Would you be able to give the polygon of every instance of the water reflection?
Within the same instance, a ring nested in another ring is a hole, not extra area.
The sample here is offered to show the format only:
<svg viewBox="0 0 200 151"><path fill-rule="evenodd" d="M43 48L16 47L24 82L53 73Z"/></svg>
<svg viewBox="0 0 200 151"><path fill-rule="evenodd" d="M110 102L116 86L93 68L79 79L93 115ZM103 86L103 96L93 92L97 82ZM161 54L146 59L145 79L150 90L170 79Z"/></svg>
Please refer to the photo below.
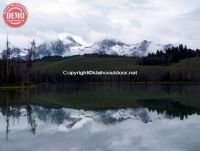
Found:
<svg viewBox="0 0 200 151"><path fill-rule="evenodd" d="M157 144L162 145L162 150L197 150L200 148L199 144L200 138L200 109L198 100L199 92L199 86L188 86L179 88L172 86L152 86L148 87L131 85L117 85L67 86L60 85L58 86L44 86L31 90L0 90L0 150L9 151L14 149L22 151L29 150L39 151L42 150L56 150L57 147L60 151L69 150L131 150L135 148L140 151L147 150L153 151L160 150Z"/></svg>
<svg viewBox="0 0 200 151"><path fill-rule="evenodd" d="M181 120L186 119L187 119L189 115L191 115L195 114L200 115L200 109L194 107L183 105L178 102L175 102L171 100L161 99L159 100L147 99L145 100L139 100L139 102L143 107L147 107L150 111L155 111L159 114L161 114L166 113L168 116L173 117L177 117L181 119Z"/></svg>
<svg viewBox="0 0 200 151"><path fill-rule="evenodd" d="M159 114L146 108L126 109L116 109L92 111L64 108L49 108L33 105L28 106L24 105L16 109L9 107L8 115L4 114L1 109L0 118L1 123L0 126L0 149L6 151L14 149L19 150L46 150L44 149L52 150L56 150L56 147L63 151L67 148L72 151L78 143L77 150L122 150L120 149L131 150L136 144L137 150L142 150L146 149L154 151L155 150L160 150L156 144L164 143L164 150L168 149L171 150L187 150L189 149L194 150L199 147L200 133L199 134L200 126L200 117L196 114L191 115L186 119L182 120L168 115L166 112ZM6 143L5 140L4 134L6 130Z"/></svg>
<svg viewBox="0 0 200 151"><path fill-rule="evenodd" d="M160 101L150 100L139 100L144 107L140 108L115 109L95 110L72 109L68 108L54 108L35 105L32 105L27 102L26 104L21 104L17 106L10 106L7 100L7 106L0 108L0 117L1 125L5 125L6 140L9 140L9 132L14 128L20 129L20 125L27 123L27 127L22 126L24 129L28 129L32 134L36 134L39 123L44 123L52 125L56 127L62 127L67 130L76 127L82 123L88 120L92 120L98 123L105 125L110 125L114 124L130 119L139 121L145 123L153 122L158 119L172 119L177 118L182 121L183 119L187 120L188 116L193 115L199 115L199 110L194 108L181 105L178 103L168 102L166 99L165 102L160 103ZM4 131L4 127L0 127L0 132ZM19 123L22 118L24 122Z"/></svg>
<svg viewBox="0 0 200 151"><path fill-rule="evenodd" d="M56 126L63 126L67 129L76 127L78 125L86 120L93 120L99 123L107 125L112 124L123 121L129 119L139 120L145 123L151 122L152 120L149 114L150 114L149 110L145 108L131 109L126 109L108 110L90 111L73 109L65 108L54 109L50 108L46 108L39 106L32 105L28 104L30 105L24 105L17 108L11 107L9 106L0 110L0 117L1 125L7 125L5 126L6 136L6 140L8 140L8 136L10 131L14 128L20 129L20 125L25 124L25 123L18 123L22 120L21 119L25 122L25 118L27 123L27 130L28 128L33 135L37 132L38 123L45 123L50 124ZM1 126L0 131L3 131L3 128ZM24 125L23 128L25 128ZM5 121L3 120L6 119Z"/></svg>
<svg viewBox="0 0 200 151"><path fill-rule="evenodd" d="M3 91L5 92L1 94L1 100L0 113L5 117L6 125L6 139L7 141L9 137L8 136L11 129L10 126L11 128L10 124L15 125L17 120L19 123L19 118L22 116L24 116L24 112L21 111L25 111L26 116L27 118L27 122L30 127L31 132L34 134L35 134L37 124L36 123L35 119L32 115L32 108L29 101L30 99L30 92L27 90L23 90L24 98L25 102L23 106L20 105L17 99L18 97L16 91ZM3 119L0 119L0 120L2 124Z"/></svg>

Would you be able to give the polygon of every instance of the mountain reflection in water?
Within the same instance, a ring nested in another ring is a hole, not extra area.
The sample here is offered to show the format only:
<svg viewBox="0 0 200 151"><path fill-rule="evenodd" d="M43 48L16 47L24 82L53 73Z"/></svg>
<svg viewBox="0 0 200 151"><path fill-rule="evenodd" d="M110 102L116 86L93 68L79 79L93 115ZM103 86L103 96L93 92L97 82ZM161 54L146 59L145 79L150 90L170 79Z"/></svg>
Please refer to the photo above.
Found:
<svg viewBox="0 0 200 151"><path fill-rule="evenodd" d="M123 89L115 86L108 87L96 87L90 92L90 96L83 90L90 89L90 87L75 89L57 89L51 90L50 88L30 91L24 90L13 91L13 90L0 91L0 151L9 151L14 150L27 151L41 151L45 150L52 151L63 151L67 150L72 151L93 151L97 150L122 151L120 150L130 151L134 150L139 151L149 150L150 151L173 151L192 150L197 151L200 147L200 110L197 99L199 87L193 87L177 89L176 93L173 91L159 87L150 88L132 87L123 86ZM162 97L151 98L151 90L162 93ZM178 100L187 93L187 102ZM108 90L110 94L115 94L115 96L106 95ZM54 102L54 95L59 100ZM95 105L90 99L92 100L96 98ZM108 100L106 105L103 99ZM102 94L99 100L99 98L99 94ZM61 104L65 100L65 104ZM53 103L60 102L57 104ZM82 100L79 98L81 96Z"/></svg>

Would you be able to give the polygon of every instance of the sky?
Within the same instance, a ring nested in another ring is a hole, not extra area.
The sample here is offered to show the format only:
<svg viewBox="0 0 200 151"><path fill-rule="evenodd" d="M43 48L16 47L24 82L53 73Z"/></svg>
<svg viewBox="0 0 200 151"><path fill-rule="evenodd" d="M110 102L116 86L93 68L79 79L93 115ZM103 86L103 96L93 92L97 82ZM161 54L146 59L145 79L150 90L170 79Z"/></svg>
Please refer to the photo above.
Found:
<svg viewBox="0 0 200 151"><path fill-rule="evenodd" d="M169 44L167 43L177 44L182 43L187 45L191 48L200 48L200 0L13 0L0 0L0 10L1 14L0 21L0 50L5 49L6 34L8 33L12 47L26 48L30 46L30 42L35 39L38 45L42 42L65 38L67 36L73 36L77 41L88 45L103 39L116 39L131 44L140 42L143 40L149 40L158 43ZM3 20L3 11L7 4L13 3L11 2L18 2L26 6L29 16L27 23L23 27L17 28L11 28L6 25Z"/></svg>

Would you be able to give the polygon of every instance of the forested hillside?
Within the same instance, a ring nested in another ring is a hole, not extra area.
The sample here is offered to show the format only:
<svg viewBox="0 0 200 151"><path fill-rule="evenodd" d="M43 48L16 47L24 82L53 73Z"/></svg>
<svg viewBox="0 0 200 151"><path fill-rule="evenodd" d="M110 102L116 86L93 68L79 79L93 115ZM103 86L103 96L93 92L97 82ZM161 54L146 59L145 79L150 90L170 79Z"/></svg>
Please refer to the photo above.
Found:
<svg viewBox="0 0 200 151"><path fill-rule="evenodd" d="M9 59L4 60L0 60L0 84L32 83L41 83L48 82L52 83L65 82L128 82L196 82L200 82L200 51L188 49L181 45L178 47L174 47L165 51L167 52L158 51L154 54L150 54L145 57L131 57L110 55L100 54L86 54L82 56L63 57L59 56L48 56L41 59L33 60L30 59L31 56L26 60ZM63 75L63 71L129 71L137 71L138 75L86 75L82 76L78 75L74 76L68 75Z"/></svg>

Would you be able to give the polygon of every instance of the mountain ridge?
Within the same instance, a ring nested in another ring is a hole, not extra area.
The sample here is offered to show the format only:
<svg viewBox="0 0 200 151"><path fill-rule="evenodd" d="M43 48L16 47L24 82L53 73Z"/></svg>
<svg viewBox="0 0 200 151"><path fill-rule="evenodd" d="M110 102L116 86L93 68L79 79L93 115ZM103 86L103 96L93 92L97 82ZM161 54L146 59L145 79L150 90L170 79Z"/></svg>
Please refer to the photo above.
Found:
<svg viewBox="0 0 200 151"><path fill-rule="evenodd" d="M151 41L145 40L139 43L133 44L128 44L123 42L116 39L105 39L92 43L94 44L88 45L84 45L79 42L71 36L67 36L63 39L58 39L53 41L47 42L42 43L37 46L34 55L33 54L34 59L41 58L47 56L64 56L62 57L69 56L77 55L92 54L94 53L99 54L115 55L124 56L138 56L140 57L148 55L148 53L151 53L160 50L164 51L168 49L169 48L171 48L175 45L169 44L158 44ZM11 57L19 57L23 58L26 56L25 49L14 48L21 51L18 55L14 55ZM5 52L5 49L1 54L2 57ZM14 51L13 49L12 52Z"/></svg>

